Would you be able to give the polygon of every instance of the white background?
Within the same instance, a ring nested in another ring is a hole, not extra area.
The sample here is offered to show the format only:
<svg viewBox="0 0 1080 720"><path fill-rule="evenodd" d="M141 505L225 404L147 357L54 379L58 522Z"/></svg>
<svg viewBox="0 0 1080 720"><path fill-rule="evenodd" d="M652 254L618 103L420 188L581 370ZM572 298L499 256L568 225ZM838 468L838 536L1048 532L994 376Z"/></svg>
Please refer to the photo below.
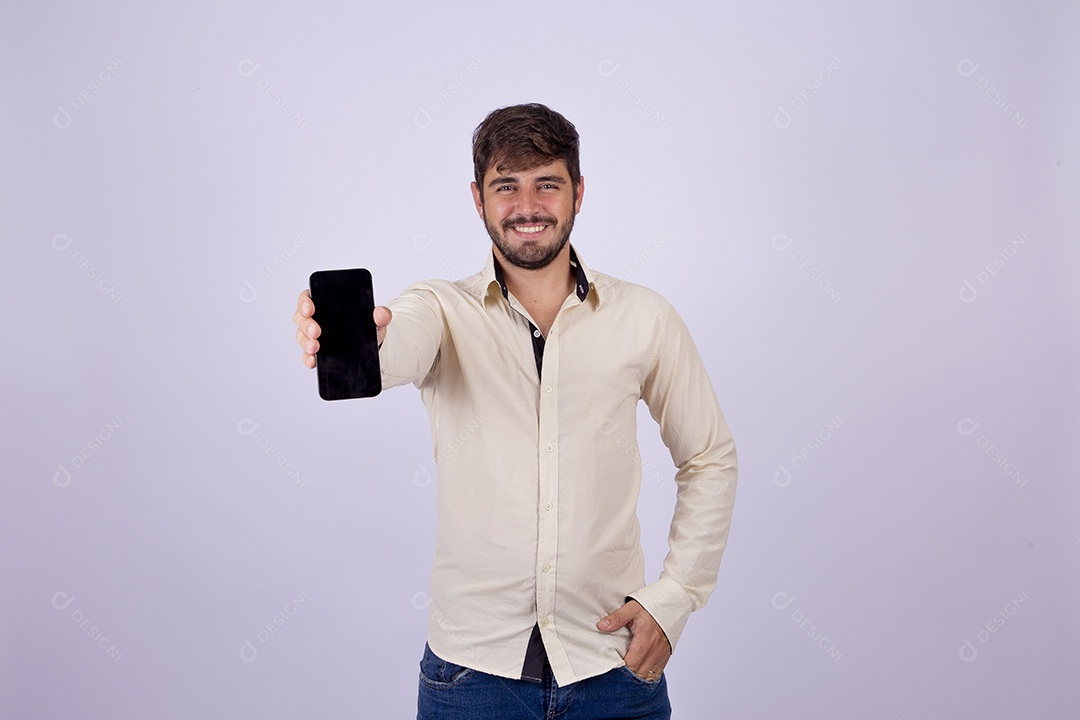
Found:
<svg viewBox="0 0 1080 720"><path fill-rule="evenodd" d="M466 276L481 268L489 243L470 201L470 132L492 108L541 101L567 115L580 129L586 192L573 240L589 266L653 287L674 302L694 332L739 446L741 481L729 546L710 605L694 615L667 670L676 718L1066 718L1080 714L1078 435L1076 232L1080 211L1076 3L880 1L861 3L447 3L428 6L329 2L282 5L159 0L139 3L6 3L0 13L3 102L0 168L3 406L0 522L0 716L7 718L403 718L413 716L434 525L432 461L425 410L409 386L368 401L324 403L299 359L290 314L311 270L368 266L382 302L418 279ZM651 422L643 424L642 524L651 580L660 568L673 499L670 462Z"/></svg>

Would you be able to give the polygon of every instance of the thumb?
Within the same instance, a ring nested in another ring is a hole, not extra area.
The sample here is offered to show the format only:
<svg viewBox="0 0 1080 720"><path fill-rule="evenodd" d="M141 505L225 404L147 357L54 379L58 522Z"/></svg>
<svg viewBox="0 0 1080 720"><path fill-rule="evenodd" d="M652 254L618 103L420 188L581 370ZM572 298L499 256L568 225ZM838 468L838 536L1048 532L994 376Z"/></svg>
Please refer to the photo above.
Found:
<svg viewBox="0 0 1080 720"><path fill-rule="evenodd" d="M373 318L376 324L377 338L377 343L381 346L385 337L386 329L392 318L392 313L390 309L385 306L377 306L373 311Z"/></svg>
<svg viewBox="0 0 1080 720"><path fill-rule="evenodd" d="M632 618L632 613L628 611L627 604L623 607L600 620L597 624L598 629L605 632L611 632L619 629L625 626Z"/></svg>

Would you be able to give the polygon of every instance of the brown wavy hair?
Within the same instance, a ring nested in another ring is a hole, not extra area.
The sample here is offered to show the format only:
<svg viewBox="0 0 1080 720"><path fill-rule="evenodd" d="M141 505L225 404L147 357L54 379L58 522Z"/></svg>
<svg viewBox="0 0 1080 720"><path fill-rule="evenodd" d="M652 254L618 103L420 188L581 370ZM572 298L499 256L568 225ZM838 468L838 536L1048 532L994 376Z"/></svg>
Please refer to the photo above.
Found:
<svg viewBox="0 0 1080 720"><path fill-rule="evenodd" d="M492 112L478 125L473 134L474 177L482 195L484 174L493 164L500 173L533 168L561 159L565 161L575 193L580 177L579 152L579 137L575 126L561 114L541 104L531 103L500 108Z"/></svg>

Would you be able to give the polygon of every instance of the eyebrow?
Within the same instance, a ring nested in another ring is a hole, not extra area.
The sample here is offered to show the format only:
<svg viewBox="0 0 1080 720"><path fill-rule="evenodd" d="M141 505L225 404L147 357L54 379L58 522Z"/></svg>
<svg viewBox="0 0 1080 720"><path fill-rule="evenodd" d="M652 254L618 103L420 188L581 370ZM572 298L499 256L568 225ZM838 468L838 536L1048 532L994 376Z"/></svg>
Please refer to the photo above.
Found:
<svg viewBox="0 0 1080 720"><path fill-rule="evenodd" d="M504 184L511 183L516 183L521 182L519 178L512 176L502 176L492 179L486 186L493 187ZM566 184L567 179L561 176L542 176L535 179L535 182L542 183Z"/></svg>

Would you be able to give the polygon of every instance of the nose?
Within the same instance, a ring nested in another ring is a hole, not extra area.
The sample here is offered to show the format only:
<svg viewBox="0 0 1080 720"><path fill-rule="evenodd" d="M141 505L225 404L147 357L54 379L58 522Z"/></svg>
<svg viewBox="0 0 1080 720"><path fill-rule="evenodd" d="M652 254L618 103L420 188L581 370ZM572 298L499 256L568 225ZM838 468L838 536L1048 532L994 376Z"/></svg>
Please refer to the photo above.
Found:
<svg viewBox="0 0 1080 720"><path fill-rule="evenodd" d="M517 205L516 210L521 214L525 216L539 214L543 208L539 194L535 188L527 187L523 187L517 194Z"/></svg>

